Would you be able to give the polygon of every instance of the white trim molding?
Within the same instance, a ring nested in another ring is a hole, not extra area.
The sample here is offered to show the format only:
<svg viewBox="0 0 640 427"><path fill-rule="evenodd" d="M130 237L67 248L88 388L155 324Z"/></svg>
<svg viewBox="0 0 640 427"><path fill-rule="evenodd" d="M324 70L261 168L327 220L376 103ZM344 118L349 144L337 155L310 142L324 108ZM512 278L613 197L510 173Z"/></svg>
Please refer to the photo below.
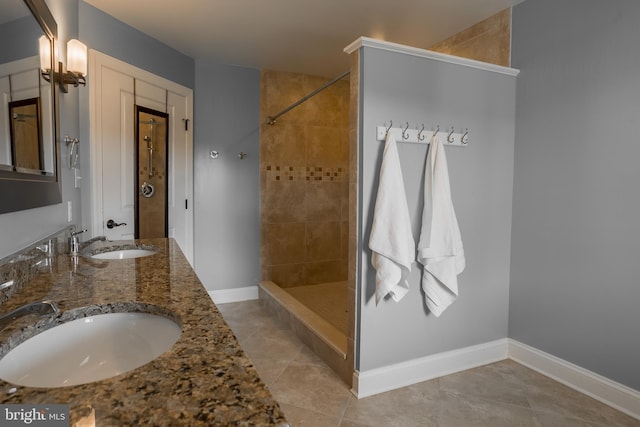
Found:
<svg viewBox="0 0 640 427"><path fill-rule="evenodd" d="M258 285L239 288L216 290L208 291L209 294L214 303L218 304L251 300L256 300L259 298Z"/></svg>
<svg viewBox="0 0 640 427"><path fill-rule="evenodd" d="M366 371L354 371L352 392L358 399L428 380L503 360L508 357L508 340L504 338L495 341L440 353L425 357Z"/></svg>
<svg viewBox="0 0 640 427"><path fill-rule="evenodd" d="M367 47L415 56L463 66L493 72L513 76L517 76L520 71L516 69L483 62L442 53L399 44L365 37L361 37L356 40L344 48L344 52L350 54L363 47Z"/></svg>
<svg viewBox="0 0 640 427"><path fill-rule="evenodd" d="M540 373L553 379L635 418L640 420L640 392L552 355L509 338L509 358Z"/></svg>
<svg viewBox="0 0 640 427"><path fill-rule="evenodd" d="M358 398L362 398L451 374L492 363L509 358L575 390L591 397L630 416L640 420L640 392L552 355L512 339L506 338L499 340L432 355L366 371L354 371L352 393Z"/></svg>

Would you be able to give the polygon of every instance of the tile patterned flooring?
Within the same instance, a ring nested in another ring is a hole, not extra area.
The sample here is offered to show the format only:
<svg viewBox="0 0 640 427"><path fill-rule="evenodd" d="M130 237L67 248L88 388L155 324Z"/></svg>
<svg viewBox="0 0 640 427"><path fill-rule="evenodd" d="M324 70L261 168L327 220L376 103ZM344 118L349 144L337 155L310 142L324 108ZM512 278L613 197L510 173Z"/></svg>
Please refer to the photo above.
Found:
<svg viewBox="0 0 640 427"><path fill-rule="evenodd" d="M217 305L247 354L294 427L430 427L529 427L640 427L640 421L628 416L510 360L503 361L362 399L356 399L347 387L330 368L291 333L287 326L269 315L258 300L221 304Z"/></svg>

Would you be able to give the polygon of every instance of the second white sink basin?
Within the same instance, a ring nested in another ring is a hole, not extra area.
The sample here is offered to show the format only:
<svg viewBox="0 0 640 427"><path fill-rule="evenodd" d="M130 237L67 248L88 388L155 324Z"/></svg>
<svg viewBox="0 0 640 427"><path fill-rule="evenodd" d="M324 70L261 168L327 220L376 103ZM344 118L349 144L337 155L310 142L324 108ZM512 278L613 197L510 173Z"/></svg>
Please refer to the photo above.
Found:
<svg viewBox="0 0 640 427"><path fill-rule="evenodd" d="M83 384L116 376L146 364L170 349L182 333L181 325L163 316L137 312L100 314L67 322L38 334L22 343L6 354L0 361L0 378L13 384L34 387L62 387Z"/></svg>
<svg viewBox="0 0 640 427"><path fill-rule="evenodd" d="M156 253L156 252L152 250L142 249L123 249L121 250L117 250L95 254L96 255L92 255L92 258L101 259L108 259L112 260L117 259L127 259L144 257L152 255Z"/></svg>

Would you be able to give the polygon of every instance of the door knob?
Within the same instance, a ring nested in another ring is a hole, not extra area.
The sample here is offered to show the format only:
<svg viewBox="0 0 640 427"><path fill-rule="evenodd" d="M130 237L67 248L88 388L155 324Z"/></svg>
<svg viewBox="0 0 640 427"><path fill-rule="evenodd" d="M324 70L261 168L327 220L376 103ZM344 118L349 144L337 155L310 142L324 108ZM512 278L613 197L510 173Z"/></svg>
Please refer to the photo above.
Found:
<svg viewBox="0 0 640 427"><path fill-rule="evenodd" d="M107 228L111 229L115 227L124 226L126 226L126 223L116 223L114 220L110 219L107 222Z"/></svg>

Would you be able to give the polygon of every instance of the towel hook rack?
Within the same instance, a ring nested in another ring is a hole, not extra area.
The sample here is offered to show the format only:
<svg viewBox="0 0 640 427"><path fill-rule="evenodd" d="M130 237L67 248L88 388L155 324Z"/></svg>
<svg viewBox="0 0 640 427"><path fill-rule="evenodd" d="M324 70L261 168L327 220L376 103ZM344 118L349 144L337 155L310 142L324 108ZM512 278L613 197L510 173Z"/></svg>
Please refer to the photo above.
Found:
<svg viewBox="0 0 640 427"><path fill-rule="evenodd" d="M426 129L424 121L421 125L413 126L407 121L404 125L393 127L393 123L391 120L388 125L385 123L380 126L376 126L376 139L379 141L387 140L390 136L394 136L396 142L419 143L428 143L431 138L436 138L441 129L439 124ZM464 128L460 127L458 133L455 126L448 125L442 130L443 134L442 139L443 144L450 146L467 146L469 142L469 129L463 134Z"/></svg>
<svg viewBox="0 0 640 427"><path fill-rule="evenodd" d="M409 127L409 123L407 122L406 121L406 126L404 130L402 132L402 138L405 140L409 138L409 137L408 133L406 133Z"/></svg>

